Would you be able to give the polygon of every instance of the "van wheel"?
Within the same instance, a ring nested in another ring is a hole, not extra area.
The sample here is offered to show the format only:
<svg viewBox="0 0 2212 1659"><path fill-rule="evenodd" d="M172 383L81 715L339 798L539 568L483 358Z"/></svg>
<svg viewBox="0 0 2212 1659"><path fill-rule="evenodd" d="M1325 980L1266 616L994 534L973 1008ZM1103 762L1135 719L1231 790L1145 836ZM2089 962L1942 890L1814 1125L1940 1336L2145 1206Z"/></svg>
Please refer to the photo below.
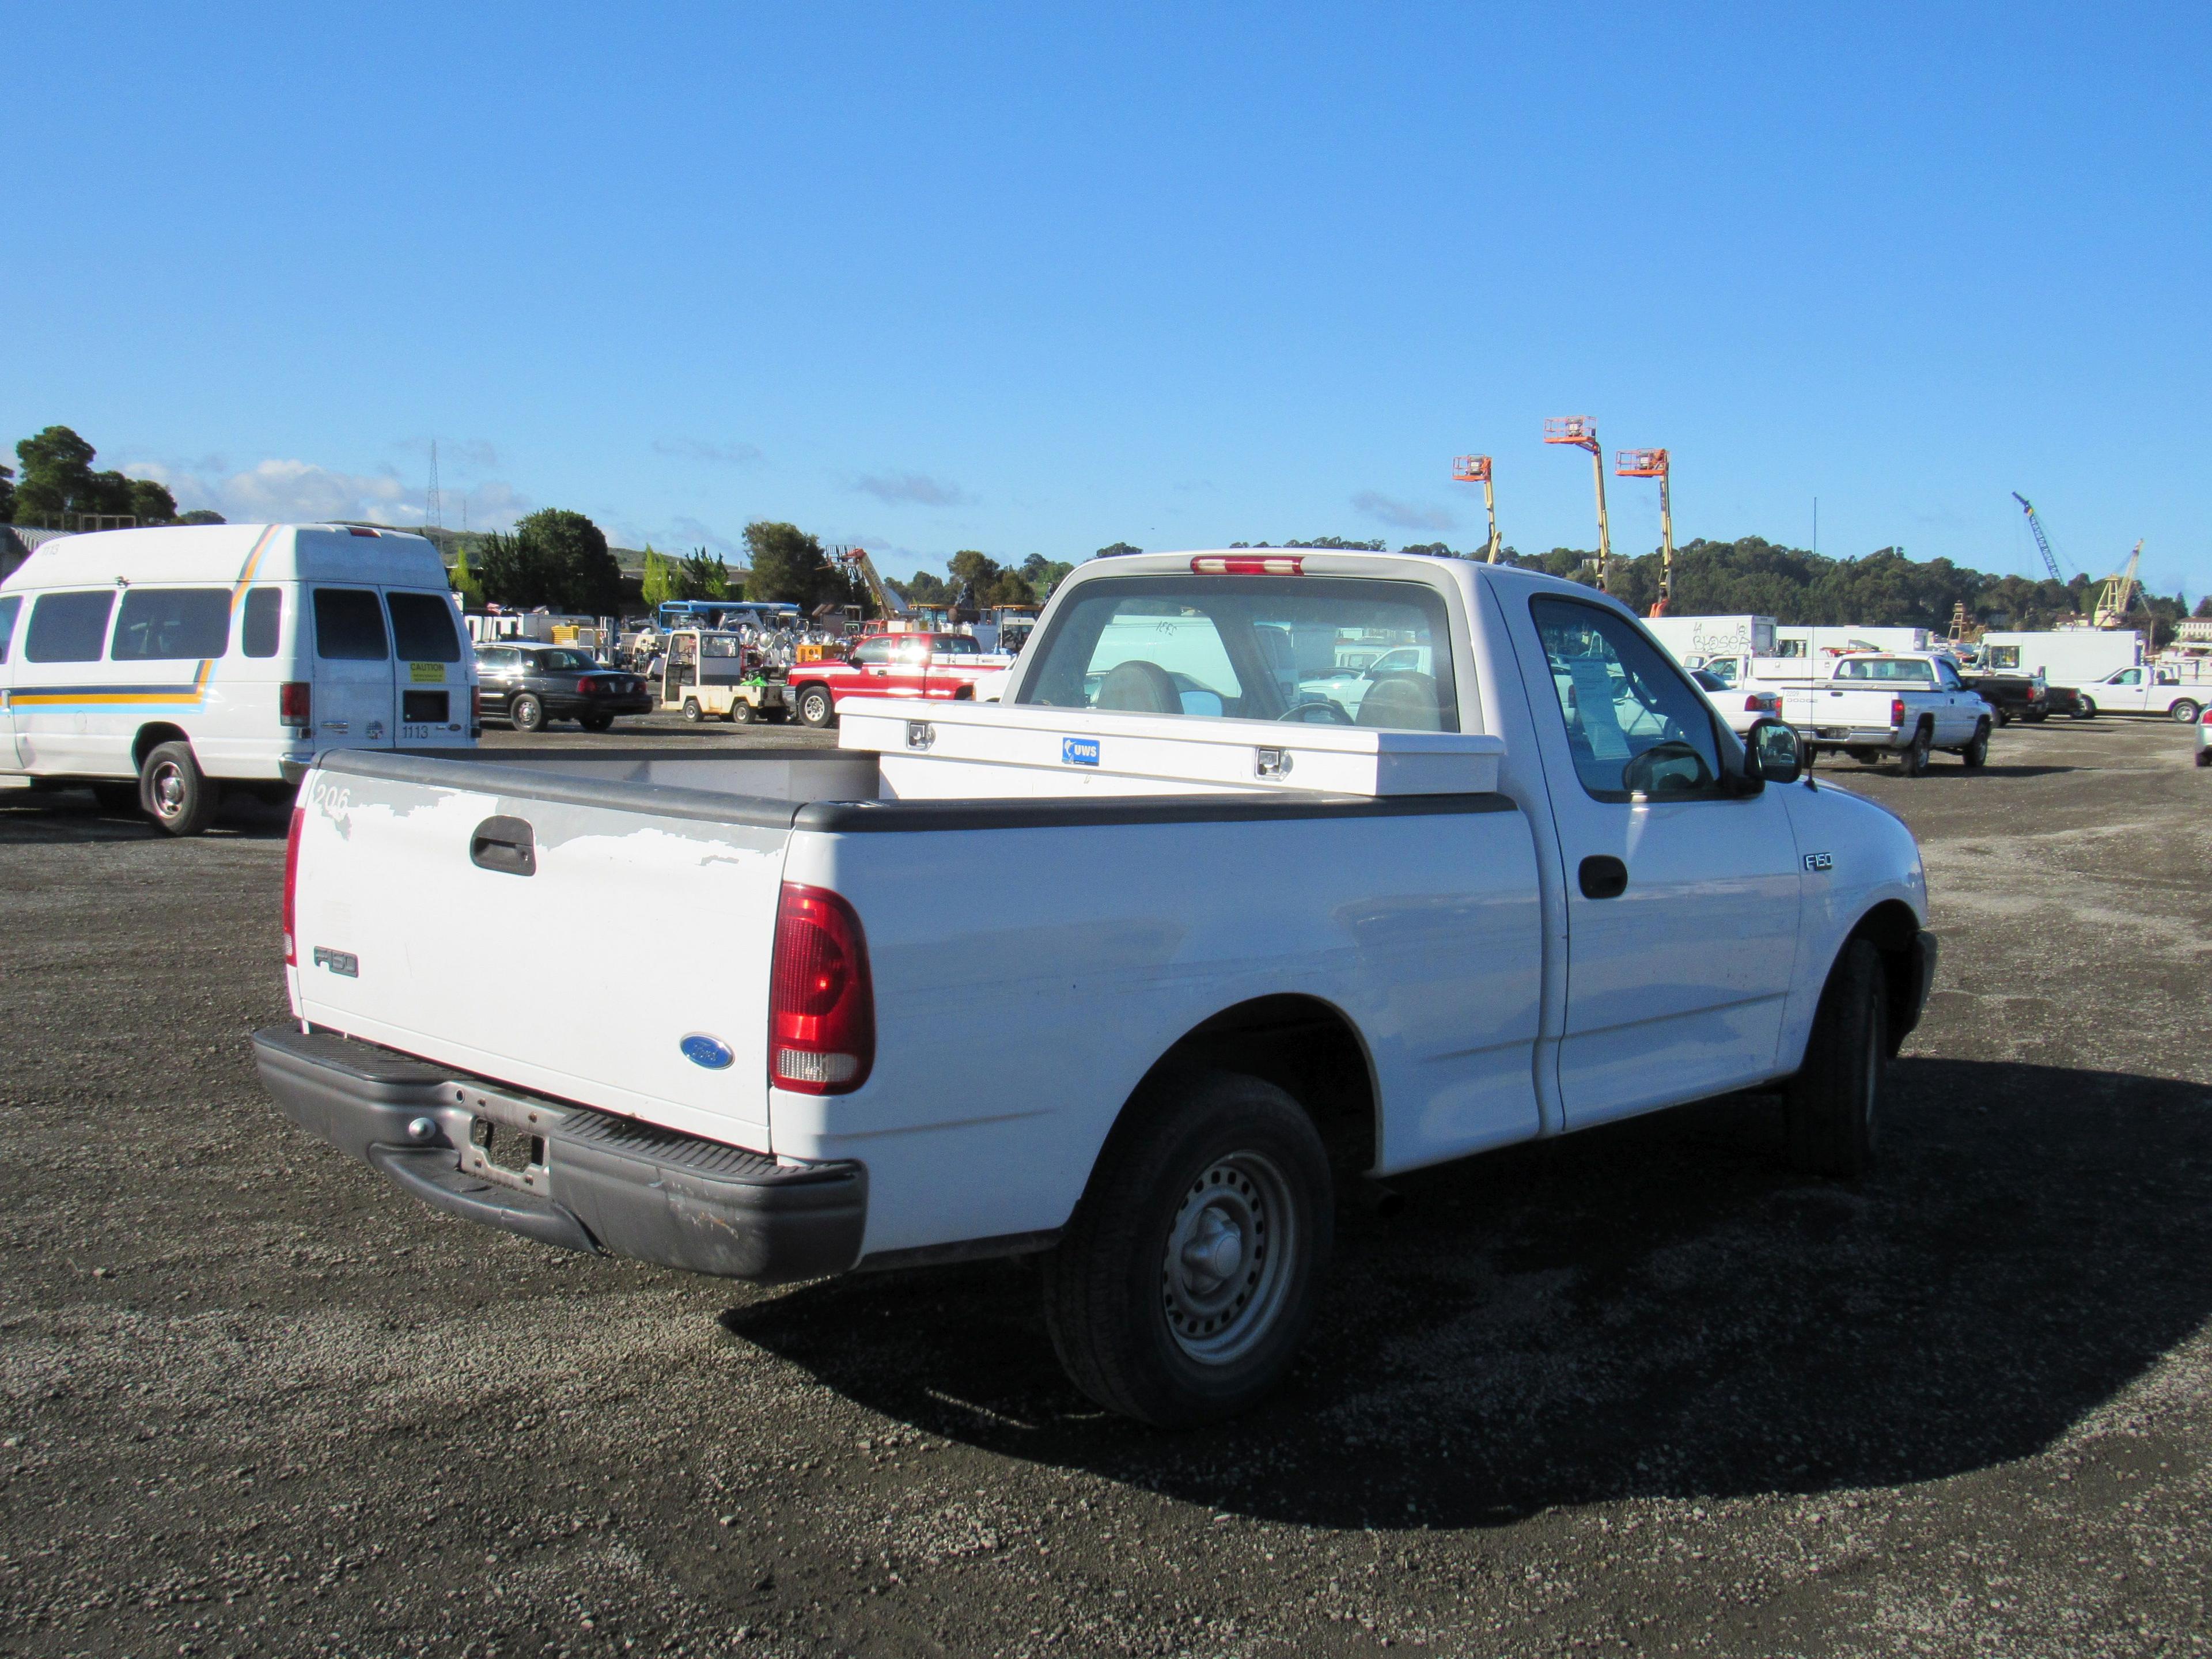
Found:
<svg viewBox="0 0 2212 1659"><path fill-rule="evenodd" d="M512 726L518 732L536 732L544 729L547 722L543 703L539 698L534 696L525 694L515 696L511 702L509 714Z"/></svg>
<svg viewBox="0 0 2212 1659"><path fill-rule="evenodd" d="M1789 1084L1784 1097L1784 1133L1790 1162L1804 1173L1838 1178L1857 1177L1872 1164L1878 1144L1879 1109L1888 1057L1886 977L1881 954L1863 939L1847 942L1824 988L1801 1068Z"/></svg>
<svg viewBox="0 0 2212 1659"><path fill-rule="evenodd" d="M1309 1116L1285 1091L1248 1075L1217 1072L1182 1075L1147 1091L1116 1129L1062 1238L1043 1261L1046 1317L1056 1352L1077 1387L1102 1406L1159 1427L1186 1427L1242 1412L1280 1382L1313 1320L1333 1242L1333 1190L1326 1150Z"/></svg>
<svg viewBox="0 0 2212 1659"><path fill-rule="evenodd" d="M1990 733L1988 723L1978 724L1972 740L1960 750L1960 758L1966 768L1980 768L1986 763Z"/></svg>
<svg viewBox="0 0 2212 1659"><path fill-rule="evenodd" d="M797 713L801 725L817 729L827 728L835 722L834 702L827 688L819 684L811 684L803 689L798 700Z"/></svg>
<svg viewBox="0 0 2212 1659"><path fill-rule="evenodd" d="M686 697L682 707L682 716L687 722L694 724L701 723L704 717L702 708L696 698Z"/></svg>
<svg viewBox="0 0 2212 1659"><path fill-rule="evenodd" d="M159 744L146 757L139 783L139 805L165 832L180 837L204 833L220 800L220 787L203 775L188 743L173 742Z"/></svg>

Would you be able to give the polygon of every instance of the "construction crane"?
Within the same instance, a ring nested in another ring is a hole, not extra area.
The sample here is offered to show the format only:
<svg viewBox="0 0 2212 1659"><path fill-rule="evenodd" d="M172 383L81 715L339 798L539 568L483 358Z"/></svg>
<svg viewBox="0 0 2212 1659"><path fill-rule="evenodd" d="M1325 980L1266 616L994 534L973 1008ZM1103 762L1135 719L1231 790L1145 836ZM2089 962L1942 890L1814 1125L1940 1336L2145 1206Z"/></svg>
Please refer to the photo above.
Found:
<svg viewBox="0 0 2212 1659"><path fill-rule="evenodd" d="M1454 459L1452 476L1455 482L1482 483L1488 524L1487 562L1499 562L1501 549L1496 519L1492 481L1492 459L1486 455L1458 457Z"/></svg>
<svg viewBox="0 0 2212 1659"><path fill-rule="evenodd" d="M1653 477L1658 479L1662 528L1662 565L1659 598L1648 614L1655 617L1667 616L1671 603L1674 568L1669 483L1670 470L1668 451L1661 449L1618 451L1615 457L1616 476L1626 477Z"/></svg>
<svg viewBox="0 0 2212 1659"><path fill-rule="evenodd" d="M1609 592L1609 532L1605 493L1603 454L1595 419L1583 415L1545 419L1544 442L1585 448L1593 458L1599 537L1599 545L1595 565L1596 585L1601 592Z"/></svg>
<svg viewBox="0 0 2212 1659"><path fill-rule="evenodd" d="M864 548L840 545L826 550L825 566L850 575L858 574L881 612L886 617L907 617L911 614L907 602L879 576Z"/></svg>
<svg viewBox="0 0 2212 1659"><path fill-rule="evenodd" d="M2015 491L2012 495L2022 507L2037 545L2052 580L2063 586L2067 580L2036 510L2025 496Z"/></svg>
<svg viewBox="0 0 2212 1659"><path fill-rule="evenodd" d="M2123 572L2104 579L2104 586L2092 611L2093 626L2100 629L2116 629L2121 626L2133 605L2138 590L2137 574L2143 541L2139 538Z"/></svg>

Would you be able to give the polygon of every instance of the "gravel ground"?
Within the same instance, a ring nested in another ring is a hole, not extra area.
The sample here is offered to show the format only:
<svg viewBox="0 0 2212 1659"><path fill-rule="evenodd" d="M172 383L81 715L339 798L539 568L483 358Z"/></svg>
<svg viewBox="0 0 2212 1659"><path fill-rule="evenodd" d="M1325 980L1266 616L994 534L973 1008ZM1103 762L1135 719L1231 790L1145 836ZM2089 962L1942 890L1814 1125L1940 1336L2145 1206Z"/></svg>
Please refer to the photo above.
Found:
<svg viewBox="0 0 2212 1659"><path fill-rule="evenodd" d="M1896 1070L1884 1165L1859 1187L1803 1181L1781 1168L1771 1102L1740 1097L1408 1178L1395 1214L1349 1211L1322 1328L1286 1390L1252 1418L1216 1432L1164 1437L1099 1415L1060 1378L1025 1266L997 1264L766 1291L550 1251L434 1215L280 1119L255 1082L244 1038L285 1013L276 960L282 820L242 814L203 841L173 843L80 797L0 794L0 1647L12 1653L1364 1654L1389 1645L1451 1653L2181 1654L2205 1647L2212 1413L2211 816L2182 730L2110 720L2007 730L1978 775L1943 759L1919 781L1821 766L1905 814L1926 845L1944 964L1929 1016ZM653 724L533 742L791 742L794 733Z"/></svg>

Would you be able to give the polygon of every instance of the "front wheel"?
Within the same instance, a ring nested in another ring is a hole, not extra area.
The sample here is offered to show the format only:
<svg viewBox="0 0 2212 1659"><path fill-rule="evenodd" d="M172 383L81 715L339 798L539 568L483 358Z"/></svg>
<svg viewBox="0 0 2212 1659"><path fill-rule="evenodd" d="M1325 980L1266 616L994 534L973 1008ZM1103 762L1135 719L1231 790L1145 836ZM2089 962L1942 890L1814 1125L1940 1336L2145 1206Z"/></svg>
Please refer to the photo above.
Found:
<svg viewBox="0 0 2212 1659"><path fill-rule="evenodd" d="M1248 1075L1215 1072L1181 1076L1149 1090L1117 1127L1061 1240L1044 1261L1045 1315L1057 1354L1077 1387L1103 1407L1160 1427L1183 1427L1222 1419L1246 1408L1280 1382L1313 1320L1333 1242L1333 1188L1327 1153L1310 1117L1282 1089Z"/></svg>
<svg viewBox="0 0 2212 1659"><path fill-rule="evenodd" d="M2178 724L2193 725L2197 720L2201 712L2200 705L2190 700L2183 699L2175 702L2169 710L2169 717Z"/></svg>
<svg viewBox="0 0 2212 1659"><path fill-rule="evenodd" d="M1960 758L1966 768L1980 768L1986 763L1990 733L1988 723L1978 724L1973 738L1960 752Z"/></svg>
<svg viewBox="0 0 2212 1659"><path fill-rule="evenodd" d="M1881 956L1869 941L1855 939L1845 945L1823 990L1801 1069L1788 1085L1784 1104L1785 1139L1791 1164L1805 1173L1838 1178L1857 1177L1872 1164L1877 1148L1880 1106L1888 1059L1886 981Z"/></svg>
<svg viewBox="0 0 2212 1659"><path fill-rule="evenodd" d="M204 776L189 743L173 742L159 744L146 757L140 776L139 796L140 806L167 834L187 837L203 833L212 818L220 799L220 786Z"/></svg>
<svg viewBox="0 0 2212 1659"><path fill-rule="evenodd" d="M2073 717L2078 719L2087 719L2094 717L2098 712L2097 705L2092 698L2085 696L2079 699L2078 704L2073 714Z"/></svg>
<svg viewBox="0 0 2212 1659"><path fill-rule="evenodd" d="M797 714L801 724L811 728L821 729L829 727L835 720L834 701L828 689L821 684L811 684L802 690L798 698Z"/></svg>
<svg viewBox="0 0 2212 1659"><path fill-rule="evenodd" d="M686 698L683 703L682 711L683 717L688 723L699 724L703 719L703 711L696 698Z"/></svg>
<svg viewBox="0 0 2212 1659"><path fill-rule="evenodd" d="M538 696L525 694L514 698L510 707L510 719L514 730L525 732L536 732L543 730L547 723L544 705Z"/></svg>

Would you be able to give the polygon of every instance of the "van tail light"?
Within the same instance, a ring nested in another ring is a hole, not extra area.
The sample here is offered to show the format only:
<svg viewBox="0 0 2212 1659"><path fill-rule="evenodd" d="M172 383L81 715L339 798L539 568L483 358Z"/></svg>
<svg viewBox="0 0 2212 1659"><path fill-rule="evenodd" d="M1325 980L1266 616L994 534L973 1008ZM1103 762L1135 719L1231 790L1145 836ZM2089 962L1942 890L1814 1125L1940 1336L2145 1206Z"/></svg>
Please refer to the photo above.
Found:
<svg viewBox="0 0 2212 1659"><path fill-rule="evenodd" d="M1893 697L1891 704L1890 714L1890 721L1893 727L1901 726L1905 718L1905 707L1902 697Z"/></svg>
<svg viewBox="0 0 2212 1659"><path fill-rule="evenodd" d="M781 886L771 968L769 1050L771 1085L799 1092L820 1096L851 1092L864 1085L872 1069L876 1043L872 981L864 934L857 914L842 896L827 890L787 881Z"/></svg>
<svg viewBox="0 0 2212 1659"><path fill-rule="evenodd" d="M483 696L481 685L472 685L471 710L472 722L480 723L482 719L482 705Z"/></svg>
<svg viewBox="0 0 2212 1659"><path fill-rule="evenodd" d="M1193 574L1243 575L1279 574L1298 575L1303 574L1304 556L1218 556L1194 557L1189 562Z"/></svg>
<svg viewBox="0 0 2212 1659"><path fill-rule="evenodd" d="M312 686L308 682L286 682L280 686L280 723L289 726L307 726L312 725Z"/></svg>
<svg viewBox="0 0 2212 1659"><path fill-rule="evenodd" d="M295 806L290 820L285 860L282 913L284 961L288 966L297 966L296 931L296 890L299 855L305 815L304 809Z"/></svg>

